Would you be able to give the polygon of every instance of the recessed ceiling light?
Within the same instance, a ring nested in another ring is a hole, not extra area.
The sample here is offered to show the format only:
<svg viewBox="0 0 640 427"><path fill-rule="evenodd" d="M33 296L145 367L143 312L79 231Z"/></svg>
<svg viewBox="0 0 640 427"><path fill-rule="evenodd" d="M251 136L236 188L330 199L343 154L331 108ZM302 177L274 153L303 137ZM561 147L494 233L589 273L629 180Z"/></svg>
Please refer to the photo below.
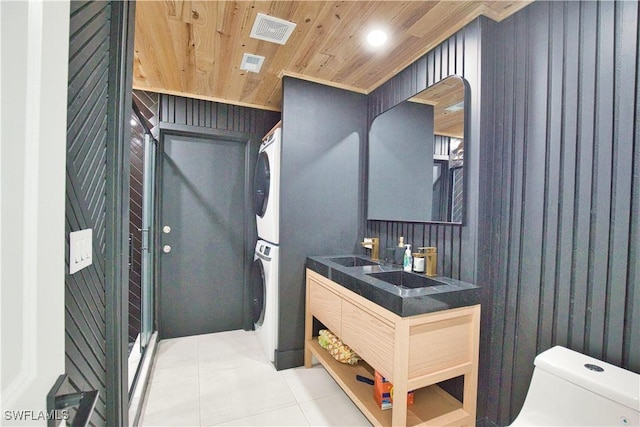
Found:
<svg viewBox="0 0 640 427"><path fill-rule="evenodd" d="M384 31L380 30L373 30L368 34L367 39L368 43L374 47L378 47L384 44L387 40L387 35Z"/></svg>

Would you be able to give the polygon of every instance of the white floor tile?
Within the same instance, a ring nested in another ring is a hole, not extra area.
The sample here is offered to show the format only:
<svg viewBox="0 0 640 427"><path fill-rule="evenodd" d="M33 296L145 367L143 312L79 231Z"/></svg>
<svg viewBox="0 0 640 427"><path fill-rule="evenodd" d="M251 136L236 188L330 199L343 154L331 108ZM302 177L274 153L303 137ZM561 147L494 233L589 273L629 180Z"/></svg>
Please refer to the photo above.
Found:
<svg viewBox="0 0 640 427"><path fill-rule="evenodd" d="M199 381L198 377L192 377L175 380L156 382L152 381L148 390L146 398L144 414L142 418L141 426L200 426L199 397Z"/></svg>
<svg viewBox="0 0 640 427"><path fill-rule="evenodd" d="M220 341L231 340L248 335L252 335L256 334L252 331L236 330L221 332L214 333L197 335L195 338L199 343L204 342L210 341L215 342Z"/></svg>
<svg viewBox="0 0 640 427"><path fill-rule="evenodd" d="M302 411L298 405L291 406L264 413L227 423L221 424L227 426L250 427L254 427L262 426L266 427L291 426L307 426L309 425Z"/></svg>
<svg viewBox="0 0 640 427"><path fill-rule="evenodd" d="M343 426L347 427L366 426L371 426L371 424L345 394L341 393L299 404L311 426Z"/></svg>
<svg viewBox="0 0 640 427"><path fill-rule="evenodd" d="M161 341L145 400L140 426L203 426L224 425L247 426L367 426L371 425L320 364L310 369L300 368L277 371L264 353L255 332L230 331Z"/></svg>
<svg viewBox="0 0 640 427"><path fill-rule="evenodd" d="M190 337L185 337L183 338L171 339L159 341L158 352L155 365L159 368L163 368L190 365L198 365L198 341Z"/></svg>
<svg viewBox="0 0 640 427"><path fill-rule="evenodd" d="M218 373L200 376L201 420L203 424L214 424L249 417L261 413L295 404L295 399L283 377L270 365L253 365L243 368L225 370Z"/></svg>
<svg viewBox="0 0 640 427"><path fill-rule="evenodd" d="M281 371L298 403L305 402L338 393L342 393L341 389L333 379L321 365L316 365L309 369L302 367Z"/></svg>
<svg viewBox="0 0 640 427"><path fill-rule="evenodd" d="M265 356L255 335L251 335L243 338L230 336L223 339L211 339L200 341L198 345L198 355L199 371L200 375L216 373L224 370L241 368L259 365L266 366L271 365L270 361Z"/></svg>
<svg viewBox="0 0 640 427"><path fill-rule="evenodd" d="M162 367L155 366L152 373L152 381L155 382L175 380L183 378L197 377L199 373L197 362L187 363L181 365L177 365Z"/></svg>

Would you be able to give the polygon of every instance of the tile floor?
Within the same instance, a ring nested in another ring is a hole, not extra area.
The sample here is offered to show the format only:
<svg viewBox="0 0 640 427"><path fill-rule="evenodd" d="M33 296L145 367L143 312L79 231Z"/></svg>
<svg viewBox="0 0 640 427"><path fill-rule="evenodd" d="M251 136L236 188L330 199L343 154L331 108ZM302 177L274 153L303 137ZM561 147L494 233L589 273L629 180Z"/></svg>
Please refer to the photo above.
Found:
<svg viewBox="0 0 640 427"><path fill-rule="evenodd" d="M321 426L371 426L368 421L324 369L319 364L310 369L300 368L277 371L266 357L254 332L232 331L160 341L156 360L151 376L139 425L144 426Z"/></svg>

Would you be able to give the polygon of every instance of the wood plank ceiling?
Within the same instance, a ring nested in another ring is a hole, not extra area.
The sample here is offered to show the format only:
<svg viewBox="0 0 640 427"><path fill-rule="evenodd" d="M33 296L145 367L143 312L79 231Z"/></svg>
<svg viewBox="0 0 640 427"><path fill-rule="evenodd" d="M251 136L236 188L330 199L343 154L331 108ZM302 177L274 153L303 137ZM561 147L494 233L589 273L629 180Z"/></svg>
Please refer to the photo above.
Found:
<svg viewBox="0 0 640 427"><path fill-rule="evenodd" d="M217 1L176 0L156 1L137 1L135 35L134 88L138 89L278 111L281 107L281 82L283 76L288 75L362 93L369 93L481 14L500 21L528 4L533 0L451 1ZM296 28L285 46L248 37L258 12L296 23ZM239 69L244 52L266 57L260 73L249 72ZM372 28L384 28L390 38L383 47L376 50L367 46L366 35Z"/></svg>

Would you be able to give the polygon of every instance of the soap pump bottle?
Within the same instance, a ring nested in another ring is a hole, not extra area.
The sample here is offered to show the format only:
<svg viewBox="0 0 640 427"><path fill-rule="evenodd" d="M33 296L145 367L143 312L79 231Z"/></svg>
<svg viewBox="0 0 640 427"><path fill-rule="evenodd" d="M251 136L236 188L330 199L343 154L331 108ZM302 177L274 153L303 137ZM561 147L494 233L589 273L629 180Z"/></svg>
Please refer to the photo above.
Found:
<svg viewBox="0 0 640 427"><path fill-rule="evenodd" d="M412 245L409 244L405 245L406 249L404 254L403 263L403 267L404 271L411 272L412 268L412 261L411 246Z"/></svg>

